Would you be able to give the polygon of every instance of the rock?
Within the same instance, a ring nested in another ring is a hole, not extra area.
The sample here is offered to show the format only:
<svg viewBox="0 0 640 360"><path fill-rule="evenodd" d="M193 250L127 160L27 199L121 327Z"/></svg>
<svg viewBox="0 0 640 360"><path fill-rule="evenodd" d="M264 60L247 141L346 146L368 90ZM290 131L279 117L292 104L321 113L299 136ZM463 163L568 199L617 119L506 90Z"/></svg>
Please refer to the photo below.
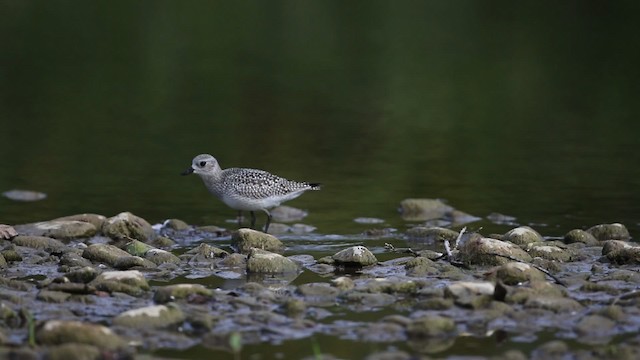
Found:
<svg viewBox="0 0 640 360"><path fill-rule="evenodd" d="M418 256L410 260L405 264L405 268L407 276L420 276L431 275L439 273L439 271L435 262L425 257Z"/></svg>
<svg viewBox="0 0 640 360"><path fill-rule="evenodd" d="M93 267L89 266L85 266L81 268L67 273L66 272L65 277L68 278L71 282L78 283L88 283L95 279L98 275L98 271Z"/></svg>
<svg viewBox="0 0 640 360"><path fill-rule="evenodd" d="M242 254L234 253L233 253L223 258L219 263L220 267L235 268L246 268L247 260L247 256Z"/></svg>
<svg viewBox="0 0 640 360"><path fill-rule="evenodd" d="M345 293L341 296L341 300L352 303L356 303L360 306L366 309L378 308L382 308L393 304L397 301L396 297L390 294L382 293L373 293L357 291L353 291Z"/></svg>
<svg viewBox="0 0 640 360"><path fill-rule="evenodd" d="M463 282L450 283L445 289L445 297L453 298L455 303L460 306L473 308L476 309L487 305L492 301L495 288L495 284L488 282Z"/></svg>
<svg viewBox="0 0 640 360"><path fill-rule="evenodd" d="M494 298L499 301L503 301L509 304L522 304L535 297L542 297L549 298L554 297L561 298L566 297L566 289L557 285L552 284L546 281L532 280L525 285L527 286L516 286L512 287L498 282L495 289Z"/></svg>
<svg viewBox="0 0 640 360"><path fill-rule="evenodd" d="M555 341L550 341L540 346L536 349L532 351L531 356L532 360L562 359L564 359L567 355L571 353L569 346L565 342L558 340L553 340Z"/></svg>
<svg viewBox="0 0 640 360"><path fill-rule="evenodd" d="M44 236L59 239L69 240L79 238L85 238L93 236L97 233L97 228L92 224L87 222L71 220L52 220L48 221L21 225L17 225L16 228L21 234L35 236Z"/></svg>
<svg viewBox="0 0 640 360"><path fill-rule="evenodd" d="M2 224L0 224L0 239L10 239L18 235L17 231L12 227L8 225Z"/></svg>
<svg viewBox="0 0 640 360"><path fill-rule="evenodd" d="M45 199L47 196L45 193L29 190L14 189L12 190L6 191L2 193L3 196L11 200L18 201L22 201L26 202L37 201Z"/></svg>
<svg viewBox="0 0 640 360"><path fill-rule="evenodd" d="M250 252L252 248L264 250L269 252L282 253L284 250L284 244L278 239L272 235L246 228L242 228L232 233L231 245L237 249L241 253L246 254Z"/></svg>
<svg viewBox="0 0 640 360"><path fill-rule="evenodd" d="M105 349L114 349L124 347L128 344L107 327L100 325L76 321L48 320L41 327L37 329L35 334L36 340L40 345L58 345L68 343L86 344Z"/></svg>
<svg viewBox="0 0 640 360"><path fill-rule="evenodd" d="M527 264L518 262L509 262L499 267L496 272L496 278L506 285L516 285L524 282L536 280L541 281L546 280L546 275L539 270Z"/></svg>
<svg viewBox="0 0 640 360"><path fill-rule="evenodd" d="M52 291L43 289L38 292L36 299L42 301L50 303L62 303L68 300L71 295L72 294L60 291Z"/></svg>
<svg viewBox="0 0 640 360"><path fill-rule="evenodd" d="M531 256L519 247L511 243L489 238L484 238L480 236L473 236L466 241L460 246L459 253L460 260L467 264L484 265L503 265L513 260L503 257L508 256L528 263L532 260Z"/></svg>
<svg viewBox="0 0 640 360"><path fill-rule="evenodd" d="M39 236L18 235L11 240L14 245L27 247L36 249L43 250L49 253L56 252L62 252L66 246L58 240L49 237Z"/></svg>
<svg viewBox="0 0 640 360"><path fill-rule="evenodd" d="M504 234L501 240L504 241L508 241L517 245L522 246L532 243L539 242L544 242L544 240L538 232L527 226L522 226L513 229Z"/></svg>
<svg viewBox="0 0 640 360"><path fill-rule="evenodd" d="M87 247L83 252L82 256L92 261L97 262L103 263L107 264L114 267L119 258L125 257L129 257L131 255L123 250L115 246L106 244L92 244Z"/></svg>
<svg viewBox="0 0 640 360"><path fill-rule="evenodd" d="M11 248L7 248L1 251L0 250L0 254L6 261L7 262L19 262L23 260L22 256L17 252L13 246L9 247Z"/></svg>
<svg viewBox="0 0 640 360"><path fill-rule="evenodd" d="M625 226L619 223L614 223L612 224L604 224L596 225L588 229L587 232L593 235L597 239L601 241L610 240L627 240L631 238L629 232Z"/></svg>
<svg viewBox="0 0 640 360"><path fill-rule="evenodd" d="M611 263L620 265L627 264L640 264L640 246L630 246L617 250L611 251L606 254L606 257Z"/></svg>
<svg viewBox="0 0 640 360"><path fill-rule="evenodd" d="M8 265L6 260L2 254L0 254L0 268L6 268Z"/></svg>
<svg viewBox="0 0 640 360"><path fill-rule="evenodd" d="M306 303L313 306L331 306L336 304L338 295L340 294L340 290L338 288L334 287L327 283L308 283L306 284L301 284L298 288L298 292L303 296Z"/></svg>
<svg viewBox="0 0 640 360"><path fill-rule="evenodd" d="M279 254L274 253L256 248L252 248L248 255L247 266L247 272L253 273L272 274L280 273L297 272L299 269L297 264L293 261Z"/></svg>
<svg viewBox="0 0 640 360"><path fill-rule="evenodd" d="M85 214L80 214L67 216L55 219L53 221L78 221L90 223L97 229L101 229L103 225L106 220L106 217L102 215L89 213L83 213Z"/></svg>
<svg viewBox="0 0 640 360"><path fill-rule="evenodd" d="M589 315L582 318L576 325L575 329L577 334L582 338L599 338L614 335L613 331L616 325L616 322L606 317L598 315Z"/></svg>
<svg viewBox="0 0 640 360"><path fill-rule="evenodd" d="M169 238L162 236L158 236L157 238L153 240L150 244L155 247L158 248L169 248L175 245L175 241Z"/></svg>
<svg viewBox="0 0 640 360"><path fill-rule="evenodd" d="M192 259L204 259L223 258L228 256L229 252L226 251L214 246L204 243L198 244L198 246L187 251L185 254L189 255L193 255Z"/></svg>
<svg viewBox="0 0 640 360"><path fill-rule="evenodd" d="M72 267L83 267L92 265L91 261L81 256L81 254L74 252L69 251L63 254L60 260L60 265L64 265Z"/></svg>
<svg viewBox="0 0 640 360"><path fill-rule="evenodd" d="M451 335L455 331L456 327L454 320L450 318L434 315L430 315L413 320L407 327L407 336L411 339L418 339L434 337L447 336Z"/></svg>
<svg viewBox="0 0 640 360"><path fill-rule="evenodd" d="M270 214L273 216L273 221L280 222L288 222L299 221L306 217L308 214L306 211L285 205L282 205L270 210Z"/></svg>
<svg viewBox="0 0 640 360"><path fill-rule="evenodd" d="M170 252L164 250L158 249L151 249L145 254L144 258L152 262L157 265L169 263L174 264L178 264L182 261L178 257Z"/></svg>
<svg viewBox="0 0 640 360"><path fill-rule="evenodd" d="M163 224L164 227L174 230L179 231L184 231L189 229L190 227L187 223L181 220L177 219L167 219Z"/></svg>
<svg viewBox="0 0 640 360"><path fill-rule="evenodd" d="M355 286L355 285L354 281L350 278L345 276L341 276L332 280L332 282L336 288L342 291L352 290Z"/></svg>
<svg viewBox="0 0 640 360"><path fill-rule="evenodd" d="M563 313L579 311L583 308L581 304L575 300L568 298L553 296L531 296L524 304L524 308L538 308L552 311L558 313Z"/></svg>
<svg viewBox="0 0 640 360"><path fill-rule="evenodd" d="M374 254L365 247L363 246L354 246L349 248L342 250L332 256L332 259L335 261L336 265L351 267L362 267L377 264L378 261Z"/></svg>
<svg viewBox="0 0 640 360"><path fill-rule="evenodd" d="M152 249L156 249L153 246L149 245L138 240L134 240L129 242L124 246L124 250L128 253L134 256L144 257L147 252Z"/></svg>
<svg viewBox="0 0 640 360"><path fill-rule="evenodd" d="M123 239L135 239L144 242L148 242L154 240L157 235L149 223L145 220L128 212L124 212L107 219L102 226L102 231L104 235L116 240Z"/></svg>
<svg viewBox="0 0 640 360"><path fill-rule="evenodd" d="M619 240L607 240L603 242L602 255L605 256L612 252L624 249L627 249L632 247L632 245L625 241Z"/></svg>
<svg viewBox="0 0 640 360"><path fill-rule="evenodd" d="M200 296L209 298L213 296L213 291L200 284L178 284L160 287L159 286L154 295L154 301L157 303L165 303L194 296Z"/></svg>
<svg viewBox="0 0 640 360"><path fill-rule="evenodd" d="M556 246L543 245L545 243L534 243L529 245L529 255L533 257L539 257L543 259L548 260L560 262L566 262L571 261L572 257L571 254L560 248Z"/></svg>
<svg viewBox="0 0 640 360"><path fill-rule="evenodd" d="M588 246L595 246L599 245L599 240L595 238L592 234L586 231L579 229L575 229L570 231L565 235L563 239L565 243L583 243Z"/></svg>
<svg viewBox="0 0 640 360"><path fill-rule="evenodd" d="M46 352L45 358L48 360L93 360L102 359L103 357L102 351L96 346L86 344L70 343L49 347Z"/></svg>
<svg viewBox="0 0 640 360"><path fill-rule="evenodd" d="M126 270L134 268L152 269L157 267L157 265L151 261L138 256L124 256L118 258L113 265L114 268L121 270Z"/></svg>
<svg viewBox="0 0 640 360"><path fill-rule="evenodd" d="M447 205L440 200L434 199L419 199L412 198L401 201L399 210L403 219L407 221L422 221L442 218L453 210L452 206Z"/></svg>
<svg viewBox="0 0 640 360"><path fill-rule="evenodd" d="M110 271L101 273L97 278L91 281L90 285L101 291L114 292L122 292L134 296L141 296L144 292L149 290L150 288L143 274L136 270L129 270L125 271Z"/></svg>
<svg viewBox="0 0 640 360"><path fill-rule="evenodd" d="M114 325L137 329L144 329L163 328L181 323L185 320L185 316L180 307L174 304L167 305L155 305L126 311L116 316L113 320Z"/></svg>

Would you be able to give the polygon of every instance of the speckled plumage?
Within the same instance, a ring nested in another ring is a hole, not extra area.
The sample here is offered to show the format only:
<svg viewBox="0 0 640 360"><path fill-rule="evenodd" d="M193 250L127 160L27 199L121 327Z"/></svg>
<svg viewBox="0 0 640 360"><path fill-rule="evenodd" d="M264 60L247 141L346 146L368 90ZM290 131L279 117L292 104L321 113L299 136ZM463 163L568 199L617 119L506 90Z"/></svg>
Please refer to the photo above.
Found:
<svg viewBox="0 0 640 360"><path fill-rule="evenodd" d="M233 209L241 211L250 211L252 218L252 228L255 224L255 210L263 210L268 216L265 232L267 232L271 217L268 210L284 202L295 198L308 190L319 190L319 184L293 181L272 174L262 170L246 168L237 168L221 169L217 161L212 155L202 154L194 157L191 167L182 174L196 173L201 177L208 190L227 205Z"/></svg>

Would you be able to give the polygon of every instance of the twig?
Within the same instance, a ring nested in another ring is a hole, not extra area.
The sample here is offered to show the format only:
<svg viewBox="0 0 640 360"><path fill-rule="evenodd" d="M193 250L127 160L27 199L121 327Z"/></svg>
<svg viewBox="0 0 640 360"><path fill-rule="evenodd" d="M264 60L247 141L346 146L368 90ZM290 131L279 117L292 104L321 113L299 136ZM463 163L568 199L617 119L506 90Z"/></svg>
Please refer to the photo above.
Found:
<svg viewBox="0 0 640 360"><path fill-rule="evenodd" d="M410 248L395 248L392 244L388 243L385 243L385 249L389 251L400 253L408 253L417 257L419 254Z"/></svg>

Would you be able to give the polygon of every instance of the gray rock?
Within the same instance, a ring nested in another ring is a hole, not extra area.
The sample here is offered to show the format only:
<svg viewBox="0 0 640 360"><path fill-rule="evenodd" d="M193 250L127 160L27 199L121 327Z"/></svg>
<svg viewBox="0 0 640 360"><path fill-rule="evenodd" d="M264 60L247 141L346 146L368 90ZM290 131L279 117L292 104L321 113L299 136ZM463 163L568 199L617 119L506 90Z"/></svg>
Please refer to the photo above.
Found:
<svg viewBox="0 0 640 360"><path fill-rule="evenodd" d="M92 261L107 264L114 267L118 259L124 257L128 257L131 255L123 250L115 246L106 244L92 244L86 248L83 252L82 256Z"/></svg>
<svg viewBox="0 0 640 360"><path fill-rule="evenodd" d="M106 220L106 217L102 215L89 213L85 213L83 214L79 214L67 216L55 219L53 220L62 221L78 221L90 223L97 229L101 229L103 225Z"/></svg>
<svg viewBox="0 0 640 360"><path fill-rule="evenodd" d="M0 268L5 268L9 265L8 264L5 258L1 253L0 256Z"/></svg>
<svg viewBox="0 0 640 360"><path fill-rule="evenodd" d="M91 261L85 258L80 254L75 252L70 251L63 254L60 260L60 265L64 265L72 267L84 267L92 265Z"/></svg>
<svg viewBox="0 0 640 360"><path fill-rule="evenodd" d="M623 224L617 223L611 224L604 224L596 225L588 229L587 232L593 235L597 239L601 241L610 240L626 240L630 239L630 235L628 230Z"/></svg>
<svg viewBox="0 0 640 360"><path fill-rule="evenodd" d="M545 245L544 243L533 243L528 245L528 249L529 255L533 257L539 257L543 259L548 260L560 262L566 262L571 261L572 257L570 253L556 246Z"/></svg>
<svg viewBox="0 0 640 360"><path fill-rule="evenodd" d="M45 357L48 360L87 360L102 359L103 357L102 351L96 346L86 344L70 343L48 347Z"/></svg>
<svg viewBox="0 0 640 360"><path fill-rule="evenodd" d="M487 305L492 301L495 288L495 284L488 282L456 282L448 285L445 289L445 297L452 298L457 305L476 309Z"/></svg>
<svg viewBox="0 0 640 360"><path fill-rule="evenodd" d="M298 292L303 295L306 303L312 306L334 306L337 302L337 298L340 293L339 289L327 283L306 283L308 284L303 284L298 287Z"/></svg>
<svg viewBox="0 0 640 360"><path fill-rule="evenodd" d="M51 237L52 238L70 240L68 239L84 238L94 236L97 232L97 228L92 224L87 222L72 220L50 220L52 221L47 221L29 224L19 225L16 226L16 230L20 233L26 235Z"/></svg>
<svg viewBox="0 0 640 360"><path fill-rule="evenodd" d="M504 234L501 240L504 241L508 241L517 245L522 246L532 243L539 242L543 242L544 240L538 232L527 226L522 226L513 229Z"/></svg>
<svg viewBox="0 0 640 360"><path fill-rule="evenodd" d="M137 329L146 329L163 328L181 323L185 320L185 316L180 307L175 304L170 304L166 305L155 305L126 311L116 316L113 320L114 325Z"/></svg>
<svg viewBox="0 0 640 360"><path fill-rule="evenodd" d="M143 274L136 270L128 270L126 271L110 271L101 273L97 278L90 282L90 285L101 291L114 292L122 292L134 296L140 296L144 294L144 292L150 290L150 288Z"/></svg>
<svg viewBox="0 0 640 360"><path fill-rule="evenodd" d="M177 219L169 219L164 222L164 227L174 230L179 231L184 231L189 229L190 227L187 223L181 220Z"/></svg>
<svg viewBox="0 0 640 360"><path fill-rule="evenodd" d="M120 270L126 270L134 268L152 269L157 267L157 265L151 261L141 257L137 256L133 256L129 255L131 256L126 256L120 257L115 260L113 267Z"/></svg>
<svg viewBox="0 0 640 360"><path fill-rule="evenodd" d="M625 249L631 248L632 246L631 244L625 241L619 240L607 240L603 242L602 255L606 257L609 253L620 250Z"/></svg>
<svg viewBox="0 0 640 360"><path fill-rule="evenodd" d="M496 272L496 278L506 285L517 285L517 284L535 280L544 281L546 278L545 274L539 270L525 263L517 262L509 262L499 267Z"/></svg>
<svg viewBox="0 0 640 360"><path fill-rule="evenodd" d="M526 262L530 262L532 260L531 256L518 246L511 243L489 238L484 238L480 236L473 236L460 246L459 253L460 260L468 264L481 265L502 265L513 261L503 256L506 256Z"/></svg>
<svg viewBox="0 0 640 360"><path fill-rule="evenodd" d="M104 235L116 240L123 239L135 239L144 242L148 242L154 240L157 235L149 223L145 220L128 212L124 212L107 219L102 226L102 231Z"/></svg>
<svg viewBox="0 0 640 360"><path fill-rule="evenodd" d="M354 246L349 248L342 250L332 256L332 258L337 265L352 267L362 267L377 264L378 261L374 254L364 246Z"/></svg>
<svg viewBox="0 0 640 360"><path fill-rule="evenodd" d="M95 279L98 275L98 271L94 267L90 266L84 266L84 267L71 271L65 274L65 277L69 279L71 282L78 283L88 283Z"/></svg>
<svg viewBox="0 0 640 360"><path fill-rule="evenodd" d="M219 263L220 267L235 268L246 268L247 262L247 256L242 254L234 253L231 254L223 258Z"/></svg>
<svg viewBox="0 0 640 360"><path fill-rule="evenodd" d="M564 313L578 311L582 310L583 306L575 300L568 298L553 296L532 296L523 304L527 308L538 308L552 311L558 313Z"/></svg>
<svg viewBox="0 0 640 360"><path fill-rule="evenodd" d="M403 219L407 221L422 221L442 218L453 210L452 206L447 205L440 200L436 199L421 199L412 198L401 201L399 210Z"/></svg>
<svg viewBox="0 0 640 360"><path fill-rule="evenodd" d="M272 235L246 228L242 228L233 232L231 242L232 246L236 248L241 253L246 254L250 252L252 248L264 250L269 252L282 253L284 250L284 244L278 239Z"/></svg>
<svg viewBox="0 0 640 360"><path fill-rule="evenodd" d="M154 294L154 301L161 304L181 299L185 299L192 296L200 296L209 298L213 296L213 291L200 284L177 284L167 286L159 287Z"/></svg>
<svg viewBox="0 0 640 360"><path fill-rule="evenodd" d="M595 246L599 245L599 240L595 238L592 234L586 231L579 229L574 229L565 234L563 241L568 244L573 243L583 243L588 246Z"/></svg>
<svg viewBox="0 0 640 360"><path fill-rule="evenodd" d="M606 317L599 315L589 315L584 317L577 323L575 328L576 332L580 337L593 338L597 338L606 337L614 335L613 331L616 325L616 322Z"/></svg>
<svg viewBox="0 0 640 360"><path fill-rule="evenodd" d="M88 344L105 349L113 349L125 347L128 344L123 339L112 331L107 327L100 325L76 321L49 320L36 330L36 340L39 345L58 345L68 343Z"/></svg>
<svg viewBox="0 0 640 360"><path fill-rule="evenodd" d="M406 272L407 276L423 276L431 274L437 274L439 271L435 262L425 257L418 256L408 261L405 265Z"/></svg>
<svg viewBox="0 0 640 360"><path fill-rule="evenodd" d="M620 265L627 264L640 264L640 246L630 246L617 250L611 251L606 254L606 257L611 263Z"/></svg>
<svg viewBox="0 0 640 360"><path fill-rule="evenodd" d="M293 261L279 254L255 248L253 248L249 253L247 263L247 272L253 273L270 274L297 272L299 269L297 264Z"/></svg>
<svg viewBox="0 0 640 360"><path fill-rule="evenodd" d="M62 303L68 300L71 294L65 292L57 291L52 291L44 289L38 292L36 299L42 301L50 303Z"/></svg>
<svg viewBox="0 0 640 360"><path fill-rule="evenodd" d="M144 257L145 259L149 260L155 264L158 265L169 263L174 264L178 264L181 262L180 258L170 252L164 250L158 249L152 249L147 251Z"/></svg>
<svg viewBox="0 0 640 360"><path fill-rule="evenodd" d="M18 235L11 240L14 245L27 247L36 249L43 250L50 253L53 252L62 252L66 246L58 240L49 237L39 236Z"/></svg>

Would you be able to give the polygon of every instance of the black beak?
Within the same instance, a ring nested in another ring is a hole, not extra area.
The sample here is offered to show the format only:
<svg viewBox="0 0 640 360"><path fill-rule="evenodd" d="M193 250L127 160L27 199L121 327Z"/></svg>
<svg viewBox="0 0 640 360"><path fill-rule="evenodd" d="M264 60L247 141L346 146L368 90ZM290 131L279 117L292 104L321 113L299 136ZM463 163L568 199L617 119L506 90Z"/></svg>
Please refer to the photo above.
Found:
<svg viewBox="0 0 640 360"><path fill-rule="evenodd" d="M189 167L189 168L182 172L181 175L188 175L193 173L194 171L195 170L191 167Z"/></svg>

